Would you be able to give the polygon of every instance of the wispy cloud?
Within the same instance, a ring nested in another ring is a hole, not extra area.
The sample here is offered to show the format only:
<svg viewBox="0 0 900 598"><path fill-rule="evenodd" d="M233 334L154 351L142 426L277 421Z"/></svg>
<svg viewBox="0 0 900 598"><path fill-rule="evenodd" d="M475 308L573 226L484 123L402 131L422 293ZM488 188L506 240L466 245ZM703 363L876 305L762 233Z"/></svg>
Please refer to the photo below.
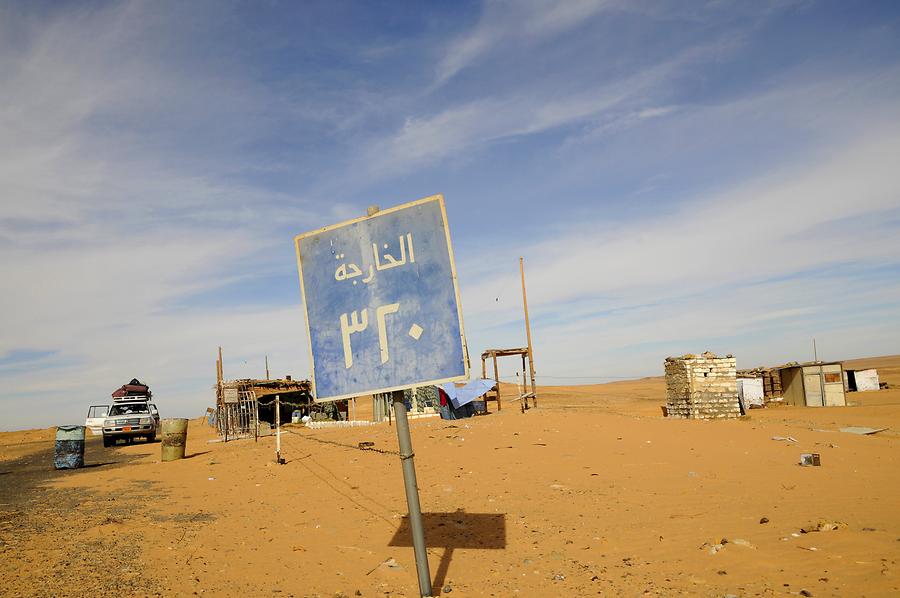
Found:
<svg viewBox="0 0 900 598"><path fill-rule="evenodd" d="M368 178L402 174L446 157L483 149L486 144L519 136L535 134L607 115L607 127L612 122L625 127L630 122L663 116L675 109L671 106L644 105L648 98L658 95L660 88L689 68L695 68L710 60L718 60L740 43L735 37L728 37L685 50L659 63L644 67L631 74L618 78L588 83L570 82L568 88L550 88L538 85L504 91L419 117L409 117L395 134L373 141L362 156Z"/></svg>
<svg viewBox="0 0 900 598"><path fill-rule="evenodd" d="M543 0L509 1L491 0L485 3L481 16L473 29L463 34L451 43L437 66L434 86L441 86L462 70L495 48L509 43L513 39L527 44L542 41L572 29L613 4L608 0L574 0L563 3Z"/></svg>

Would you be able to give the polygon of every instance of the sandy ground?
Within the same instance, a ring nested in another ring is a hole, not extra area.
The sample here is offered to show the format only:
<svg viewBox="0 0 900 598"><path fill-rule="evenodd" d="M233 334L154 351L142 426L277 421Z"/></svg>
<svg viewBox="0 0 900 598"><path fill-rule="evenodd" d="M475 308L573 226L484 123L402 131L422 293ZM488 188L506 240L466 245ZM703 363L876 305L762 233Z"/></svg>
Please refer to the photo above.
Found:
<svg viewBox="0 0 900 598"><path fill-rule="evenodd" d="M855 406L823 409L783 407L754 411L742 420L711 422L663 419L664 380L657 378L601 385L539 388L539 407L522 414L512 402L488 416L452 422L430 419L411 422L435 593L451 590L453 596L885 596L900 596L900 356L854 362L853 368L873 364L893 389L847 395ZM395 430L387 425L314 431L291 426L282 437L286 465L274 465L274 438L217 443L211 430L199 420L191 422L186 460L161 464L159 443L104 449L96 437L87 442L86 469L61 472L52 470L52 429L0 434L0 596L162 595L417 596L414 557L403 521L406 510ZM836 431L847 424L891 428L873 436L859 436ZM820 452L822 467L799 467L801 452ZM801 529L821 521L840 524L838 530L801 533ZM374 450L358 450L362 441L375 442ZM797 442L772 440L773 436L793 437ZM709 547L728 540L714 555Z"/></svg>

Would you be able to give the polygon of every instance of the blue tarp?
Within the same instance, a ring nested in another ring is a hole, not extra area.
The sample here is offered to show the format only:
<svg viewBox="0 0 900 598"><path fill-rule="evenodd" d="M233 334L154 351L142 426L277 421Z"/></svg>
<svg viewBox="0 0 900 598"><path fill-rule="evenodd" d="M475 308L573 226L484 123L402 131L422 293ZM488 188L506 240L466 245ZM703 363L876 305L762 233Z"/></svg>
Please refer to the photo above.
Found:
<svg viewBox="0 0 900 598"><path fill-rule="evenodd" d="M484 395L495 385L495 381L486 379L474 379L461 388L457 388L453 382L441 385L441 389L446 392L454 409L457 409L462 406L468 404Z"/></svg>

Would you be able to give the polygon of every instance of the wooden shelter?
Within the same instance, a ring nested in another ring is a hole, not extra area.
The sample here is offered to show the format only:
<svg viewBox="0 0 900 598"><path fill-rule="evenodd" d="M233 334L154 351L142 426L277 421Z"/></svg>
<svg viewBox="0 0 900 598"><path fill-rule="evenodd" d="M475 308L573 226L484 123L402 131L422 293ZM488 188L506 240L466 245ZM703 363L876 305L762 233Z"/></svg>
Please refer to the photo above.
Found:
<svg viewBox="0 0 900 598"><path fill-rule="evenodd" d="M533 374L530 379L531 390L528 392L528 372L533 370L533 364L530 351L528 347L501 349L487 349L481 354L482 368L482 377L487 378L486 366L488 357L492 359L494 377L496 384L485 396L485 410L487 410L487 401L497 401L498 411L502 409L500 385L500 379L497 360L498 357L521 356L522 364L522 394L514 400L522 400L521 407L523 411L529 408L529 399L532 399L532 406L537 407L537 402L535 381ZM527 359L529 368L526 370L526 360Z"/></svg>
<svg viewBox="0 0 900 598"><path fill-rule="evenodd" d="M323 411L314 403L311 392L311 383L307 380L293 380L289 375L282 379L247 379L225 380L223 374L222 350L219 346L216 364L216 425L218 433L226 437L257 434L259 422L276 423L275 396L279 397L279 414L281 422L290 422L292 411L299 410L305 416L315 411Z"/></svg>
<svg viewBox="0 0 900 598"><path fill-rule="evenodd" d="M526 347L507 349L487 349L481 354L482 366L482 378L487 378L486 363L488 357L492 358L495 386L485 396L484 404L486 413L488 401L497 401L498 411L502 409L501 400L500 379L497 361L498 357L520 355L522 360L522 391L517 399L513 399L521 401L520 406L523 413L529 408L529 398L532 402L531 406L537 407L536 389L532 337L528 309L524 270L524 258L520 257L520 270L524 318L527 343ZM530 391L528 391L528 380L530 380ZM526 371L526 357L528 366Z"/></svg>

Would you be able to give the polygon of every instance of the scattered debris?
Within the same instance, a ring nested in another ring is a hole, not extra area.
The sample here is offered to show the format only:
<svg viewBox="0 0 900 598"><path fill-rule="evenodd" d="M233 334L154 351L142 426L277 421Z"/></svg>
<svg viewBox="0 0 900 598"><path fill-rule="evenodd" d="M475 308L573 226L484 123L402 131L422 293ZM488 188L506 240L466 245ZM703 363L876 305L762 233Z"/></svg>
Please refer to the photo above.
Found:
<svg viewBox="0 0 900 598"><path fill-rule="evenodd" d="M800 455L800 460L799 464L802 466L821 466L820 453L804 453Z"/></svg>
<svg viewBox="0 0 900 598"><path fill-rule="evenodd" d="M565 575L557 573L558 574L554 574L552 579L555 581L563 581L566 579Z"/></svg>
<svg viewBox="0 0 900 598"><path fill-rule="evenodd" d="M846 526L846 524L841 522L825 520L819 520L819 521L801 528L801 533L822 532L837 530Z"/></svg>
<svg viewBox="0 0 900 598"><path fill-rule="evenodd" d="M772 440L778 441L799 442L794 438L790 436L785 437L781 436L774 436L773 435Z"/></svg>
<svg viewBox="0 0 900 598"><path fill-rule="evenodd" d="M388 570L393 571L402 571L404 570L403 566L398 563L393 557L391 557L381 563L377 566L366 573L366 575L369 575L377 570L381 570L384 571Z"/></svg>
<svg viewBox="0 0 900 598"><path fill-rule="evenodd" d="M736 538L731 541L731 543L738 546L742 546L747 548L756 549L755 545L744 539Z"/></svg>
<svg viewBox="0 0 900 598"><path fill-rule="evenodd" d="M840 432L850 433L860 435L869 435L884 431L889 428L875 428L855 426L848 427L840 428Z"/></svg>
<svg viewBox="0 0 900 598"><path fill-rule="evenodd" d="M759 521L760 524L765 524L769 522L769 519L766 517L762 517Z"/></svg>

